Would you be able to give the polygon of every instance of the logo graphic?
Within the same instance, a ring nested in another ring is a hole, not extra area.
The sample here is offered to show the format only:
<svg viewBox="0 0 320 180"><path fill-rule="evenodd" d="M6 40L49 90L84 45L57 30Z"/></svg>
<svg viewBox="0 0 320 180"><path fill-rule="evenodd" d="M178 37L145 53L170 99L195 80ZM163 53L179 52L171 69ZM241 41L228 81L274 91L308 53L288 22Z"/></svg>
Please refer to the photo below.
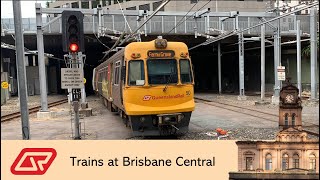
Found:
<svg viewBox="0 0 320 180"><path fill-rule="evenodd" d="M11 167L11 172L16 175L43 175L48 169L55 158L57 154L55 149L51 148L24 148L19 154L13 163Z"/></svg>
<svg viewBox="0 0 320 180"><path fill-rule="evenodd" d="M148 101L152 98L151 97L150 95L146 95L143 97L143 101Z"/></svg>

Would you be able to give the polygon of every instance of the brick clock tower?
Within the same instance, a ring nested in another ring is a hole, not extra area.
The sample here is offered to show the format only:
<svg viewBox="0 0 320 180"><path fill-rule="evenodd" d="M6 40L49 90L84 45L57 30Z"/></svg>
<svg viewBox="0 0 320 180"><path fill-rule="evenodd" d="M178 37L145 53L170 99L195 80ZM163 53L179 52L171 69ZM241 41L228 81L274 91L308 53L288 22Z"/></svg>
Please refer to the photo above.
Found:
<svg viewBox="0 0 320 180"><path fill-rule="evenodd" d="M302 128L302 119L301 114L302 116L302 111L301 100L299 96L299 89L291 84L288 79L287 81L287 85L282 88L280 92L279 114L279 125L280 129L286 129L290 127L299 129L300 131Z"/></svg>

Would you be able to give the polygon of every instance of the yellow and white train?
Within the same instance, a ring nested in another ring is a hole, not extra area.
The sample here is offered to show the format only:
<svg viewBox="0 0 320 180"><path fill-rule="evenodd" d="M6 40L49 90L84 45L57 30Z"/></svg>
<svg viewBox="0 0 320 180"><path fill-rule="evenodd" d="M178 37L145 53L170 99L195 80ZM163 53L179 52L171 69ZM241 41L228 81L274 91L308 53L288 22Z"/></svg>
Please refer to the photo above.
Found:
<svg viewBox="0 0 320 180"><path fill-rule="evenodd" d="M189 54L187 45L181 42L168 42L160 37L156 38L158 39L148 42L133 42L131 43L95 68L93 74L93 89L103 98L103 102L110 111L118 112L123 119L125 124L131 128L135 136L169 135L174 134L182 134L188 131L191 114L195 107L194 98L194 83L193 70Z"/></svg>

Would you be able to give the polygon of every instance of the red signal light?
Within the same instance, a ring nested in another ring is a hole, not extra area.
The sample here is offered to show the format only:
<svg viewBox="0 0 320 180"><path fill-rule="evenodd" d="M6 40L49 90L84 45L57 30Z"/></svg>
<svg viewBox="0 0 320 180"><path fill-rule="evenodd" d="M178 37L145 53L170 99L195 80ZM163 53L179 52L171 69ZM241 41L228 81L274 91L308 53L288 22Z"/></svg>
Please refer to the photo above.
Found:
<svg viewBox="0 0 320 180"><path fill-rule="evenodd" d="M72 52L74 52L78 51L79 48L77 44L73 43L72 44L71 43L69 47Z"/></svg>

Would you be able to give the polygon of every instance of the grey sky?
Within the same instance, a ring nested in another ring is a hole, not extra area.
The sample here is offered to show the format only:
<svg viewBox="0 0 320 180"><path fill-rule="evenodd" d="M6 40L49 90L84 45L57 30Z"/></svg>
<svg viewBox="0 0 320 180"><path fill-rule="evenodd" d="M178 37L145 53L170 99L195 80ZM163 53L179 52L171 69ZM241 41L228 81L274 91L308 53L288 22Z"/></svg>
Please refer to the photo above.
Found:
<svg viewBox="0 0 320 180"><path fill-rule="evenodd" d="M35 3L37 2L42 4L42 7L46 7L46 1L21 1L21 5L22 17L24 18L35 17ZM1 0L1 18L13 18L13 12L12 1L5 1Z"/></svg>

